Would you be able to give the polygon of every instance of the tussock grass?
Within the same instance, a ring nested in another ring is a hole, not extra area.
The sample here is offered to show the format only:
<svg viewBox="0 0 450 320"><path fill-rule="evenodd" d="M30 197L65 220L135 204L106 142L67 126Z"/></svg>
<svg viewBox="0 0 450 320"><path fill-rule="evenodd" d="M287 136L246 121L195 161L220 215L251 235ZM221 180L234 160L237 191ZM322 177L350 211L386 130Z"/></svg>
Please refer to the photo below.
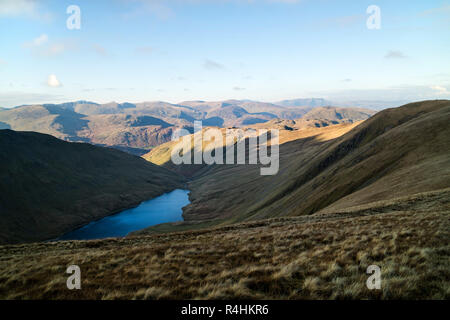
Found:
<svg viewBox="0 0 450 320"><path fill-rule="evenodd" d="M392 199L383 211L380 203L338 213L326 213L302 217L279 218L196 231L91 241L72 241L2 246L0 250L0 298L7 299L263 299L449 299L450 259L449 233L450 229L449 189L443 191L418 195L415 202L412 197L397 199L397 206L403 210L392 210ZM82 290L67 290L65 269L72 264L80 265L82 278ZM373 264L381 266L382 290L368 290L366 268Z"/></svg>

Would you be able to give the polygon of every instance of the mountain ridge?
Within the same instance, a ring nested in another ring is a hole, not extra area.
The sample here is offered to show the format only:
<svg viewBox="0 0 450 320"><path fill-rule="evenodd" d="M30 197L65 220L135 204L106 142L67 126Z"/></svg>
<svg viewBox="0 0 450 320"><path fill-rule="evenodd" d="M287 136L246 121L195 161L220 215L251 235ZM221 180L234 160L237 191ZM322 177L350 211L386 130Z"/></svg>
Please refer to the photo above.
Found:
<svg viewBox="0 0 450 320"><path fill-rule="evenodd" d="M211 102L185 102L185 105L175 104L159 101L135 103L119 103L113 102L102 104L81 100L58 104L26 105L0 110L0 128L8 128L18 131L33 131L52 135L58 138L68 141L88 142L93 144L110 146L139 155L146 153L152 148L170 140L173 131L178 128L183 128L193 132L194 121L201 120L204 126L217 126L221 127L246 126L269 121L276 118L289 119L297 119L307 114L312 109L291 108L279 106L273 104L246 100L231 100ZM368 117L376 112L368 110L357 109L346 112L357 120ZM321 117L318 112L316 118Z"/></svg>

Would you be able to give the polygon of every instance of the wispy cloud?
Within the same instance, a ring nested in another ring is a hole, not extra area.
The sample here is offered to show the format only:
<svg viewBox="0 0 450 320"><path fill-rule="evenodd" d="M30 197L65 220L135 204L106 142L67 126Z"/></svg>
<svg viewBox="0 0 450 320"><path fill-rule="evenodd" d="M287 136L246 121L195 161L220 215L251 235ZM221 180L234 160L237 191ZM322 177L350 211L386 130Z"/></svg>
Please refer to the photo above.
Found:
<svg viewBox="0 0 450 320"><path fill-rule="evenodd" d="M12 16L27 15L31 15L35 13L37 8L36 1L30 0L15 0L11 1L7 0L1 0L0 3L0 15L7 16Z"/></svg>
<svg viewBox="0 0 450 320"><path fill-rule="evenodd" d="M0 0L0 16L13 17L19 17L23 16L41 20L48 22L53 18L50 12L41 12L39 5L39 1L35 0Z"/></svg>
<svg viewBox="0 0 450 320"><path fill-rule="evenodd" d="M108 55L107 50L102 46L98 44L94 44L93 47L94 51L99 55L105 57Z"/></svg>
<svg viewBox="0 0 450 320"><path fill-rule="evenodd" d="M402 52L400 51L396 51L392 50L388 52L387 52L384 58L389 59L403 59L408 57Z"/></svg>
<svg viewBox="0 0 450 320"><path fill-rule="evenodd" d="M430 87L430 88L435 91L439 94L446 95L450 95L450 91L449 88L443 87L444 86L435 85L433 86Z"/></svg>
<svg viewBox="0 0 450 320"><path fill-rule="evenodd" d="M204 64L203 62L203 67L206 69L211 70L224 69L225 67L221 64L219 63L209 59L205 59Z"/></svg>
<svg viewBox="0 0 450 320"><path fill-rule="evenodd" d="M29 48L33 47L37 47L41 46L46 43L47 43L49 39L47 34L41 34L41 35L35 38L31 41L24 43L24 46Z"/></svg>
<svg viewBox="0 0 450 320"><path fill-rule="evenodd" d="M67 100L67 98L62 95L58 94L46 94L29 92L15 91L9 91L11 92L0 93L0 107L12 107L25 104L34 104L43 103L58 102Z"/></svg>
<svg viewBox="0 0 450 320"><path fill-rule="evenodd" d="M238 91L244 91L245 89L245 88L237 86L233 87L233 90Z"/></svg>
<svg viewBox="0 0 450 320"><path fill-rule="evenodd" d="M123 14L124 18L128 19L144 14L149 14L157 17L162 20L166 20L174 15L173 11L168 5L170 1L158 0L124 0L122 1L129 5L132 3L133 7L130 11Z"/></svg>
<svg viewBox="0 0 450 320"><path fill-rule="evenodd" d="M64 53L69 50L74 50L78 47L77 43L72 40L68 40L55 42L51 42L47 34L42 34L31 41L24 43L23 47L31 50L31 52L39 56L48 57L52 57L60 55ZM100 47L96 47L97 51L101 51Z"/></svg>
<svg viewBox="0 0 450 320"><path fill-rule="evenodd" d="M186 77L180 76L175 76L177 77L173 77L172 80L177 81L185 81L187 80Z"/></svg>
<svg viewBox="0 0 450 320"><path fill-rule="evenodd" d="M293 4L301 2L303 0L266 0L266 2L280 3ZM251 0L248 2L252 2Z"/></svg>
<svg viewBox="0 0 450 320"><path fill-rule="evenodd" d="M445 4L441 6L429 9L426 10L422 12L422 15L430 15L441 14L445 15L449 17L450 15L450 4Z"/></svg>
<svg viewBox="0 0 450 320"><path fill-rule="evenodd" d="M318 26L323 27L346 27L353 26L356 24L360 23L360 24L364 21L366 17L362 14L357 14L359 15L342 16L330 18L324 20L320 20L317 22Z"/></svg>
<svg viewBox="0 0 450 320"><path fill-rule="evenodd" d="M332 100L373 100L400 101L407 102L431 99L446 99L450 98L450 87L439 85L402 85L400 86L393 86L381 88L365 89L353 89L334 91L314 91L308 92L308 95L319 96Z"/></svg>
<svg viewBox="0 0 450 320"><path fill-rule="evenodd" d="M42 54L46 56L55 56L60 55L66 51L68 47L66 44L62 43L54 43L49 46L44 50L41 51Z"/></svg>
<svg viewBox="0 0 450 320"><path fill-rule="evenodd" d="M171 18L175 16L175 12L171 7L171 5L179 3L193 5L217 2L218 4L223 3L246 3L251 4L256 3L292 4L296 4L302 2L302 0L123 0L121 1L129 5L133 5L132 10L122 15L126 18L131 18L137 15L148 14L155 16L160 19L165 20Z"/></svg>
<svg viewBox="0 0 450 320"><path fill-rule="evenodd" d="M154 53L155 52L155 48L150 46L144 46L140 47L137 47L135 50L136 53L145 55L149 55Z"/></svg>

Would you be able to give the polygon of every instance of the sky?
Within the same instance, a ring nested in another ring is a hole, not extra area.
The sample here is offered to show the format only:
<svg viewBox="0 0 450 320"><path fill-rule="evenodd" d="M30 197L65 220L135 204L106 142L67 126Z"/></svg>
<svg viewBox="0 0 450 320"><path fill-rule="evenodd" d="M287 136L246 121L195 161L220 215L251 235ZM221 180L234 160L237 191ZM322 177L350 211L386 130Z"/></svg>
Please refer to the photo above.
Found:
<svg viewBox="0 0 450 320"><path fill-rule="evenodd" d="M102 103L113 101L120 102L165 101L247 99L271 102L286 99L315 97L336 100L354 100L409 101L450 97L450 1L384 0L126 0L66 1L0 0L0 108L35 103L56 103L79 100L87 100ZM78 29L76 12L68 9L73 4L81 10ZM368 7L375 5L379 10L379 20L374 14Z"/></svg>

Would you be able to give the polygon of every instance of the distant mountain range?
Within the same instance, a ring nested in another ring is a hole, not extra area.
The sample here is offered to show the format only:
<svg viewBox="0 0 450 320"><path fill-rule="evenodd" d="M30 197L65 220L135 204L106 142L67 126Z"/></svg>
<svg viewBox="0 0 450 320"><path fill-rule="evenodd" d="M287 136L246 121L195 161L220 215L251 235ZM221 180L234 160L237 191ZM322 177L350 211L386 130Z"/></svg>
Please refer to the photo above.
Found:
<svg viewBox="0 0 450 320"><path fill-rule="evenodd" d="M32 131L49 134L67 141L86 142L103 146L109 146L138 155L142 155L152 148L170 140L174 128L185 128L192 132L194 120L202 120L203 126L232 127L247 126L267 122L274 119L283 119L292 120L302 118L320 120L328 120L338 122L352 122L366 119L375 113L375 111L361 108L344 108L330 107L330 102L323 99L298 99L282 101L278 104L246 100L231 100L210 102L204 101L187 101L176 104L158 101L154 102L130 103L110 103L102 104L86 101L80 101L58 104L48 104L26 105L8 109L0 109L0 129L9 129L21 131Z"/></svg>

